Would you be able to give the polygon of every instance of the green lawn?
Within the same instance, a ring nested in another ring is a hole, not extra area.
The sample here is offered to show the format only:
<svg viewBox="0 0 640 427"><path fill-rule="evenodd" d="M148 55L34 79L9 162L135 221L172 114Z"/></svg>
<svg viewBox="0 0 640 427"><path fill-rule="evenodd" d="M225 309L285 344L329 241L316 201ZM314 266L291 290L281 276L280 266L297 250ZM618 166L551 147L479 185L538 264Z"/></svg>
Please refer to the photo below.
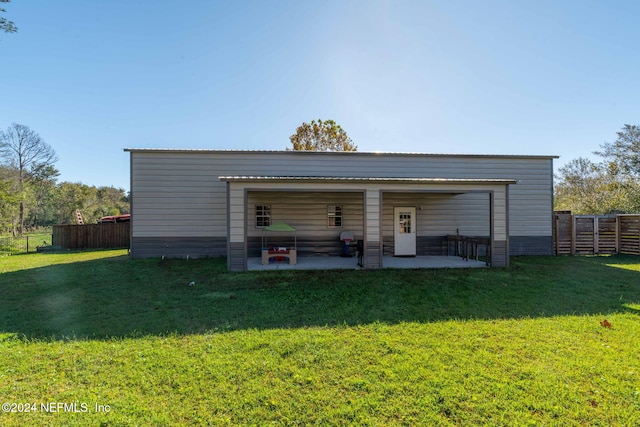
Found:
<svg viewBox="0 0 640 427"><path fill-rule="evenodd" d="M513 259L510 269L337 271L226 272L226 260L129 260L124 250L56 254L32 254L0 258L0 401L16 412L0 412L0 426L41 425L124 426L137 425L485 425L640 426L640 259L636 257L525 257Z"/></svg>

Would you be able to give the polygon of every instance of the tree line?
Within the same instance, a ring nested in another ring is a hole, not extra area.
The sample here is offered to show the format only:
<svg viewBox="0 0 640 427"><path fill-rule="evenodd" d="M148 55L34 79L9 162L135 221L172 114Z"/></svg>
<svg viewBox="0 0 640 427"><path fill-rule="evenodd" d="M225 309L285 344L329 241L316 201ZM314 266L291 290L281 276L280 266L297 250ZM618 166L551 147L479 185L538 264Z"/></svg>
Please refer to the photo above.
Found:
<svg viewBox="0 0 640 427"><path fill-rule="evenodd" d="M96 222L103 216L130 213L129 195L122 188L89 186L81 183L58 182L59 172L54 165L58 159L54 150L35 132L24 125L14 123L5 131L0 131L0 234L9 233L20 234L27 230L56 224L75 223L75 211L79 209L86 223ZM640 213L640 126L626 124L618 133L615 142L601 144L601 150L593 152L601 159L596 161L581 157L574 159L559 169L555 182L554 210L567 210L577 214ZM293 150L332 151L357 151L356 147L343 129L332 120L320 121L302 124L290 138Z"/></svg>
<svg viewBox="0 0 640 427"><path fill-rule="evenodd" d="M575 214L640 213L640 126L626 124L618 133L615 141L602 144L599 151L593 153L599 157L600 161L594 161L581 157L574 159L559 169L556 179L555 192L555 210L567 210Z"/></svg>
<svg viewBox="0 0 640 427"><path fill-rule="evenodd" d="M58 159L54 149L41 138L39 134L24 125L14 123L5 131L0 131L0 234L10 233L14 235L21 234L28 230L58 224L72 223L76 222L75 211L79 209L86 223L97 222L102 216L117 215L129 212L129 198L124 189L112 187L96 187L80 183L58 182L59 172L54 165Z"/></svg>

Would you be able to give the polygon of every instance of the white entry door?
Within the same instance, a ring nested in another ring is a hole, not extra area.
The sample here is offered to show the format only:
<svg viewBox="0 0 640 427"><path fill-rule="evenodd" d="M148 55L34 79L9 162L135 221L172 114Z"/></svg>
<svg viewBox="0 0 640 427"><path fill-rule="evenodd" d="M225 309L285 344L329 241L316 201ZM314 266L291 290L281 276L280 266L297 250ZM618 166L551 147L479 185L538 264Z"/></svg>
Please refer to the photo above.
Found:
<svg viewBox="0 0 640 427"><path fill-rule="evenodd" d="M416 256L416 223L415 219L416 215L416 207L394 207L394 256Z"/></svg>

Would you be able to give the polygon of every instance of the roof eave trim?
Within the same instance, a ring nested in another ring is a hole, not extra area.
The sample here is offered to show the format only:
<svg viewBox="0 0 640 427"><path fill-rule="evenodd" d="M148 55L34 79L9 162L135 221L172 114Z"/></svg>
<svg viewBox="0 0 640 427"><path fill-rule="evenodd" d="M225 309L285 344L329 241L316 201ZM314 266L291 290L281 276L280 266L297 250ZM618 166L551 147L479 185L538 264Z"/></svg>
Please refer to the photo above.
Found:
<svg viewBox="0 0 640 427"><path fill-rule="evenodd" d="M466 154L444 153L408 152L403 152L359 151L320 151L298 150L253 150L231 149L192 149L170 148L124 148L123 151L133 153L164 153L187 154L195 154L199 153L206 154L282 154L301 155L308 154L334 156L339 155L362 156L396 156L419 157L442 157L465 158L513 158L536 159L559 159L557 155L496 154Z"/></svg>
<svg viewBox="0 0 640 427"><path fill-rule="evenodd" d="M385 183L407 183L440 184L499 184L504 185L513 184L517 184L520 180L512 179L486 179L480 178L476 179L472 178L437 178L415 177L333 177L311 176L219 176L219 181L232 182L295 182L299 183L304 182L362 182Z"/></svg>

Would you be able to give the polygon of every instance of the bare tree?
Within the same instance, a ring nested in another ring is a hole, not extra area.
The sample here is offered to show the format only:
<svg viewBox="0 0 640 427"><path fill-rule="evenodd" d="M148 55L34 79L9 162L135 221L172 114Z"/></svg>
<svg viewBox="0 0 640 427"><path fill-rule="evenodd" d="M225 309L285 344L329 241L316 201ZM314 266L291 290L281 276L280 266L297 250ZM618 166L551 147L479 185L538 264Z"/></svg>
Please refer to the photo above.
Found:
<svg viewBox="0 0 640 427"><path fill-rule="evenodd" d="M24 227L25 190L27 185L38 176L42 175L42 172L58 160L55 152L52 147L43 140L39 135L28 127L24 125L14 123L5 131L0 131L0 158L13 172L13 178L17 184L17 189L19 197L19 233L22 234Z"/></svg>

